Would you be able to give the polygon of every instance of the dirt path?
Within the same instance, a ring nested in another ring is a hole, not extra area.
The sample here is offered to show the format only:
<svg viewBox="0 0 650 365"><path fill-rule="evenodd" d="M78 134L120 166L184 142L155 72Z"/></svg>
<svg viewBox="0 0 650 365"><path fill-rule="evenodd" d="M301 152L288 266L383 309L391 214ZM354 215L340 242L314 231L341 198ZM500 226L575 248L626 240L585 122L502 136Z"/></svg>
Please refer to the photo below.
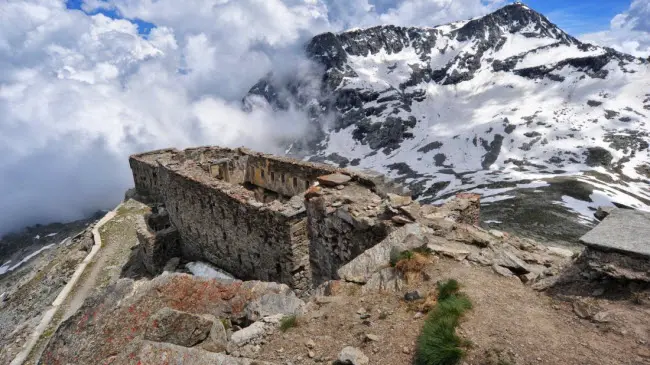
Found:
<svg viewBox="0 0 650 365"><path fill-rule="evenodd" d="M62 322L74 314L83 304L85 300L97 289L104 288L120 278L121 268L128 260L131 254L131 248L136 244L137 239L132 221L138 216L147 213L149 208L138 202L131 200L119 206L105 217L93 232L95 245L83 264L85 268L79 273L59 295L37 329L31 336L31 341L20 356L17 356L11 364L16 365L24 364L29 365L36 364L41 353L51 336ZM101 247L97 244L101 239Z"/></svg>
<svg viewBox="0 0 650 365"><path fill-rule="evenodd" d="M453 261L442 260L426 271L432 279L414 287L423 292L434 290L437 280L458 279L475 306L463 320L458 333L472 343L462 364L487 365L526 365L530 364L567 365L633 365L650 364L650 305L638 305L628 301L613 302L602 300L603 308L614 314L608 322L599 323L577 318L570 302L557 300L523 285L518 279L498 276L489 269L464 265ZM323 303L311 303L313 311L300 321L299 326L273 338L263 346L258 358L279 363L291 362L297 364L331 363L345 346L358 346L370 359L370 364L381 365L411 364L417 338L424 320L400 295L385 293L364 296L345 286L336 297L325 297ZM379 340L368 340L367 333L378 336ZM501 359L492 355L501 353ZM369 315L367 319L358 313Z"/></svg>
<svg viewBox="0 0 650 365"><path fill-rule="evenodd" d="M71 296L67 299L65 307L65 312L62 319L65 320L72 316L83 304L85 300L96 286L97 284L97 279L105 268L106 263L109 258L113 256L116 250L116 245L104 245L103 249L100 250L96 256L89 271L78 284Z"/></svg>
<svg viewBox="0 0 650 365"><path fill-rule="evenodd" d="M77 286L75 290L65 303L65 309L64 320L72 316L83 304L85 300L96 290L105 287L119 279L122 267L127 261L131 253L131 249L138 241L132 221L138 216L148 211L147 207L135 201L130 201L117 208L115 217L105 224L100 230L102 249L96 256L91 264L92 266Z"/></svg>
<svg viewBox="0 0 650 365"><path fill-rule="evenodd" d="M103 225L114 217L116 211L111 211L104 216L96 225L92 231L94 240L94 244L90 252L86 257L79 265L66 285L53 302L51 307L46 310L41 320L27 340L21 352L19 352L9 365L20 365L26 362L35 349L39 349L39 344L43 343L43 335L52 325L56 326L60 323L58 313L64 309L61 307L75 287L87 268L101 248L101 242L99 230Z"/></svg>

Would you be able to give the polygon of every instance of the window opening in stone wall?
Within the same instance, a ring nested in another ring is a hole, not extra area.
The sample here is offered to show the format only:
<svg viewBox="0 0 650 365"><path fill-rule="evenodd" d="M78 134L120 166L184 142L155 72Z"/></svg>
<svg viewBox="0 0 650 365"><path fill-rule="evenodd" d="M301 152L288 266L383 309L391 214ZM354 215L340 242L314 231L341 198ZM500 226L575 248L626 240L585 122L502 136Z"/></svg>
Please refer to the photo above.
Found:
<svg viewBox="0 0 650 365"><path fill-rule="evenodd" d="M274 172L271 172L270 174L270 178L272 182L275 181L275 176Z"/></svg>
<svg viewBox="0 0 650 365"><path fill-rule="evenodd" d="M264 178L265 178L265 170L261 170L261 177Z"/></svg>
<svg viewBox="0 0 650 365"><path fill-rule="evenodd" d="M295 176L293 179L293 187L296 188L298 187L298 180Z"/></svg>
<svg viewBox="0 0 650 365"><path fill-rule="evenodd" d="M285 174L281 174L281 182L284 183L285 183Z"/></svg>
<svg viewBox="0 0 650 365"><path fill-rule="evenodd" d="M222 231L222 235L223 241L226 241L227 240L227 236L225 231Z"/></svg>
<svg viewBox="0 0 650 365"><path fill-rule="evenodd" d="M305 181L305 189L309 189L310 185L310 182L309 181Z"/></svg>

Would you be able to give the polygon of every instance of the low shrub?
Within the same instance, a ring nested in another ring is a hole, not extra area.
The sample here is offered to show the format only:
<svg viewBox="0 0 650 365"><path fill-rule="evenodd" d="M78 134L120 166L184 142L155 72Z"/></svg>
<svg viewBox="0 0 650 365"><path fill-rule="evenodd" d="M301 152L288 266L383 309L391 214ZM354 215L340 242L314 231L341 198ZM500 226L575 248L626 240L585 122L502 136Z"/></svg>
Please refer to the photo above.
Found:
<svg viewBox="0 0 650 365"><path fill-rule="evenodd" d="M280 322L280 331L285 332L291 328L295 327L298 325L297 316L295 315L289 315L283 317Z"/></svg>
<svg viewBox="0 0 650 365"><path fill-rule="evenodd" d="M460 338L456 333L456 329L463 314L473 306L467 295L458 292L459 288L458 281L452 280L438 284L438 302L434 309L430 311L417 341L415 360L415 365L454 365L459 363L465 353L464 348L468 342Z"/></svg>

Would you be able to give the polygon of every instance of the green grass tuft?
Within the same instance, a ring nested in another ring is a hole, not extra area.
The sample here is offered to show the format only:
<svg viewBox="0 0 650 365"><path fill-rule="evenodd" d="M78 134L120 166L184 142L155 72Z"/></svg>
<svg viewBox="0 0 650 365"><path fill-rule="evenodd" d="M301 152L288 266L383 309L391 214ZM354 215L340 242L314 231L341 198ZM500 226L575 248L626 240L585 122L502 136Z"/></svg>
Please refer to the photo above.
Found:
<svg viewBox="0 0 650 365"><path fill-rule="evenodd" d="M390 257L390 265L391 267L395 267L399 261L412 259L414 256L414 252L410 251L411 250L402 251L400 252L394 248L391 250Z"/></svg>
<svg viewBox="0 0 650 365"><path fill-rule="evenodd" d="M280 322L280 331L285 332L291 328L295 327L298 325L297 320L297 316L295 315L290 315L283 317Z"/></svg>
<svg viewBox="0 0 650 365"><path fill-rule="evenodd" d="M417 341L415 360L415 365L453 365L458 364L465 354L464 348L468 342L456 335L456 329L460 319L465 312L473 307L468 297L459 292L459 283L453 279L446 282L438 284L439 297L437 305L429 314Z"/></svg>
<svg viewBox="0 0 650 365"><path fill-rule="evenodd" d="M455 279L451 279L445 282L440 282L437 284L438 288L438 298L440 302L455 294L459 291L460 287L459 283Z"/></svg>

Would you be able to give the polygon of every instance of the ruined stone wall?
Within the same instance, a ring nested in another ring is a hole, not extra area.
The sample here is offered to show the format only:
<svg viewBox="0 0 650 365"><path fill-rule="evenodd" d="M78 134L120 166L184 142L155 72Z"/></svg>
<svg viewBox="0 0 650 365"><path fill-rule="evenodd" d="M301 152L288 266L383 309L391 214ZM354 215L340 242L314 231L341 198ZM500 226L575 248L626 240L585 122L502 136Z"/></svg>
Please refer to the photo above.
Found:
<svg viewBox="0 0 650 365"><path fill-rule="evenodd" d="M306 218L305 212L290 216L239 200L218 189L180 174L176 171L161 169L164 187L162 197L173 224L178 228L182 241L183 256L189 259L202 260L210 262L242 279L255 279L282 282L299 289L310 287L309 276L304 273L309 271L307 253L306 231L300 229Z"/></svg>
<svg viewBox="0 0 650 365"><path fill-rule="evenodd" d="M293 161L281 159L273 159L263 155L250 155L248 158L248 168L246 180L254 185L276 192L285 196L294 196L304 193L316 180L318 176L329 174L335 171L336 169L324 166L305 164L301 164L297 161Z"/></svg>
<svg viewBox="0 0 650 365"><path fill-rule="evenodd" d="M158 172L158 164L157 160L161 159L166 160L170 160L180 152L175 149L162 149L138 155L130 156L129 162L134 179L135 186L137 194L141 196L147 196L158 201L161 197L161 187Z"/></svg>
<svg viewBox="0 0 650 365"><path fill-rule="evenodd" d="M160 188L156 164L155 162L149 162L130 158L130 164L133 174L136 191L138 195L145 196L149 196L152 198L157 200L160 196Z"/></svg>
<svg viewBox="0 0 650 365"><path fill-rule="evenodd" d="M151 216L146 218L138 216L136 224L136 232L140 248L139 256L141 261L149 273L153 275L160 274L167 261L172 258L181 256L181 249L180 236L178 230L174 227L164 223L165 218L155 216L150 220ZM155 227L150 226L151 223L155 223Z"/></svg>
<svg viewBox="0 0 650 365"><path fill-rule="evenodd" d="M388 192L400 188L382 176L365 172L343 171L338 168L258 153L244 149L229 149L214 147L200 147L182 151L168 150L132 156L130 161L138 194L151 196L155 200L164 204L172 226L177 228L183 258L208 261L242 279L254 279L286 283L299 291L305 291L324 281L337 278L337 269L385 238L395 226L390 216L384 216L381 202ZM152 226L168 229L165 221L151 220ZM307 188L311 192L322 192L321 196L304 199ZM319 180L322 187L309 187ZM153 238L143 235L144 240Z"/></svg>
<svg viewBox="0 0 650 365"><path fill-rule="evenodd" d="M379 203L381 201L377 195L357 185L352 185L341 190L329 189L323 189L323 195L311 198L305 203L308 217L308 231L310 243L310 260L312 272L312 282L317 285L325 281L338 278L337 270L367 250L383 240L394 227L392 223L384 221L378 214L380 210Z"/></svg>

